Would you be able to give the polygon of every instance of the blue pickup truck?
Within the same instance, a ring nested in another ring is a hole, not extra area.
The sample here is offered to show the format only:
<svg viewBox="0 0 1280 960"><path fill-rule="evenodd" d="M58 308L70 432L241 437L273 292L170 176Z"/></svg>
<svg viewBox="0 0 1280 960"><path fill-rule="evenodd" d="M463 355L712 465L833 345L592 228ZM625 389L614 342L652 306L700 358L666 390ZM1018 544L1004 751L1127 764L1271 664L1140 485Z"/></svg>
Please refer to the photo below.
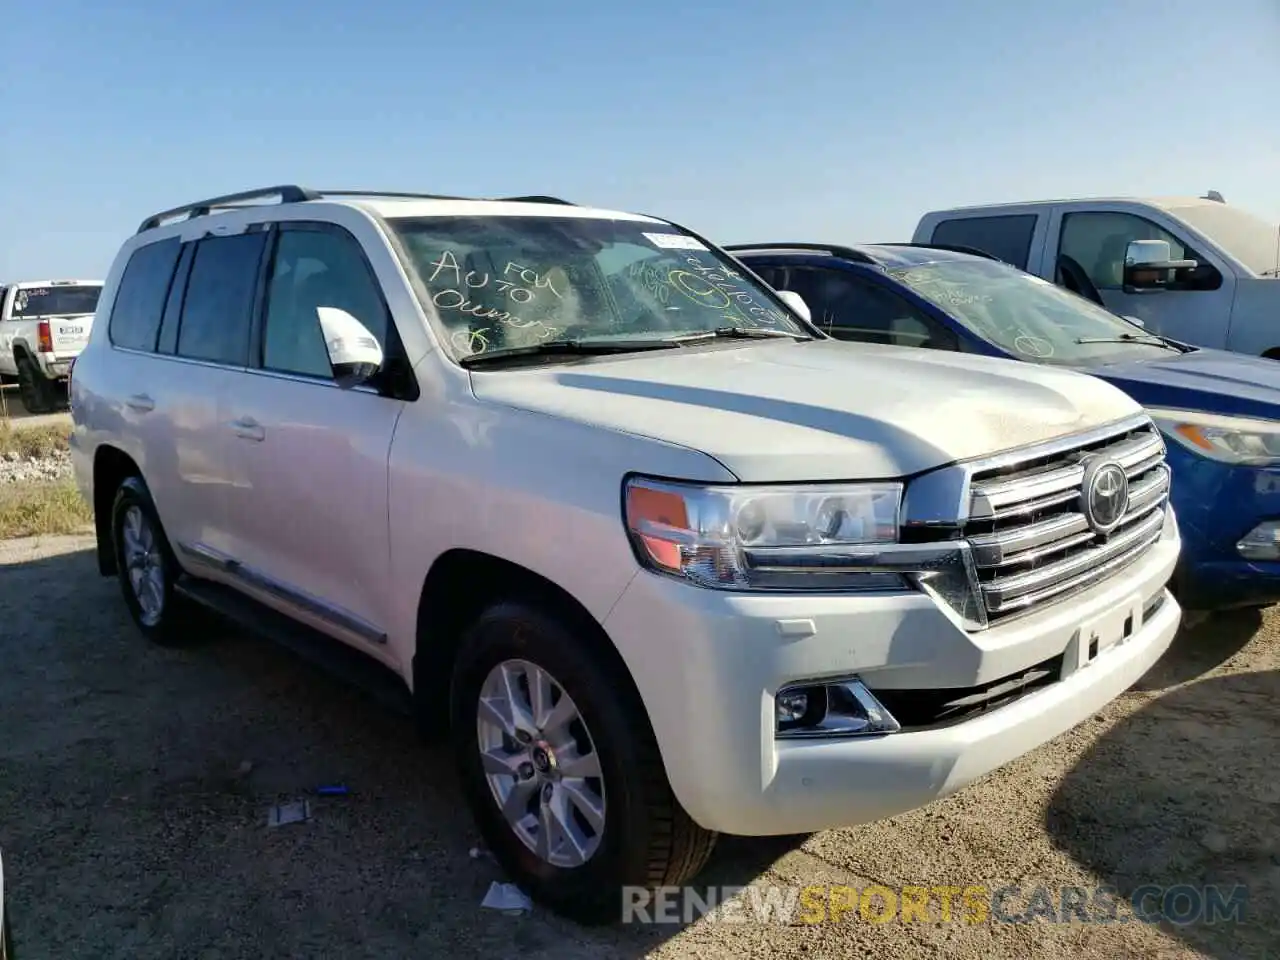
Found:
<svg viewBox="0 0 1280 960"><path fill-rule="evenodd" d="M903 243L834 246L817 243L735 244L726 247L740 262L778 290L796 292L806 301L814 325L835 338L920 348L959 351L1065 366L1097 376L1124 390L1145 407L1164 434L1173 475L1172 499L1185 544L1173 585L1184 609L1203 612L1280 603L1280 362L1196 347L1158 336L1080 296L969 248Z"/></svg>

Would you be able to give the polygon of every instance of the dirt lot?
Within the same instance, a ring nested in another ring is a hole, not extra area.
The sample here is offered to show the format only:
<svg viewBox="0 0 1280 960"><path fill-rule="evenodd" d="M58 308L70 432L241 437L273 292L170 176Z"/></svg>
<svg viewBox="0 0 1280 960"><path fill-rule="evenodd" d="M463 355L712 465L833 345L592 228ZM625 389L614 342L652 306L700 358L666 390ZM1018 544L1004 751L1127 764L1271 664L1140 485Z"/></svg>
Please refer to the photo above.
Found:
<svg viewBox="0 0 1280 960"><path fill-rule="evenodd" d="M949 800L884 824L779 841L723 840L705 883L990 885L1112 885L1125 897L1144 884L1248 884L1245 924L1044 923L866 923L853 916L838 924L711 923L583 930L544 915L506 916L478 907L496 868L468 854L476 839L443 753L418 745L409 724L271 644L231 632L184 653L148 648L127 623L115 583L98 578L84 536L0 543L0 832L19 958L452 957L596 958L893 957L1265 957L1280 941L1280 618L1235 617L1184 634L1166 661L1103 715ZM267 829L266 807L333 781L349 785L350 796L315 799L312 822Z"/></svg>

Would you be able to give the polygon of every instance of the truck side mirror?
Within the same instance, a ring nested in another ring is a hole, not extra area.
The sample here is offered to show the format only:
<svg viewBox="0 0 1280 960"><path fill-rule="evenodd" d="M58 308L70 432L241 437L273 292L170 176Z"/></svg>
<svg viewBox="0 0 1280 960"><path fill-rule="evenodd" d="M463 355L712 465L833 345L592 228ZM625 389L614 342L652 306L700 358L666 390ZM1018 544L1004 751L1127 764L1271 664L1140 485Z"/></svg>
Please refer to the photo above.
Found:
<svg viewBox="0 0 1280 960"><path fill-rule="evenodd" d="M1167 289L1174 277L1174 271L1181 269L1193 269L1198 266L1197 260L1172 260L1169 242L1161 240L1134 240L1127 244L1123 272L1123 288L1126 293Z"/></svg>

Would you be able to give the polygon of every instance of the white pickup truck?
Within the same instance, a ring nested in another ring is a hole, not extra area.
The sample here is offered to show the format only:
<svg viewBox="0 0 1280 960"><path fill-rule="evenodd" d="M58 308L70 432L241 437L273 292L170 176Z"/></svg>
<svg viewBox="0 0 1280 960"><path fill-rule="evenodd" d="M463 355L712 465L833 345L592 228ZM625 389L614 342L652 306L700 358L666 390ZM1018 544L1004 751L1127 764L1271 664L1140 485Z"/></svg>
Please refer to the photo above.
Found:
<svg viewBox="0 0 1280 960"><path fill-rule="evenodd" d="M48 413L59 405L72 362L87 343L102 284L96 280L44 280L0 284L0 375L6 382L17 381L24 406L32 413Z"/></svg>
<svg viewBox="0 0 1280 960"><path fill-rule="evenodd" d="M912 241L975 248L1087 297L1114 312L1138 320L1148 331L1193 345L1280 359L1280 226L1224 202L1220 194L1211 191L1204 197L1083 199L1012 203L936 210L921 217Z"/></svg>

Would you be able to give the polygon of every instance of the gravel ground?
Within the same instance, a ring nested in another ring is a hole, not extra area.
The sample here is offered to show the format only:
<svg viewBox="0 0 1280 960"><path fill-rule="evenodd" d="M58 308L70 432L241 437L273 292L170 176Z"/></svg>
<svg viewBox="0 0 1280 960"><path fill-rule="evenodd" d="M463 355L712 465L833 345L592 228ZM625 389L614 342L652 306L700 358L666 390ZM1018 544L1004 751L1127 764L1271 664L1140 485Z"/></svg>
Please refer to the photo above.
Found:
<svg viewBox="0 0 1280 960"><path fill-rule="evenodd" d="M60 451L46 457L23 457L13 451L0 452L0 485L11 484L55 481L69 479L73 476L71 457L68 451Z"/></svg>
<svg viewBox="0 0 1280 960"><path fill-rule="evenodd" d="M591 958L900 957L1027 958L1263 958L1280 940L1280 633L1280 615L1214 620L1182 635L1173 650L1139 685L1091 721L945 801L878 825L771 841L724 840L702 884L1001 885L1111 885L1126 897L1145 883L1249 885L1244 924L867 923L856 918L821 924L712 923L585 930L537 912L513 918L478 907L497 869L468 853L477 840L443 752L419 746L408 723L268 643L229 630L186 652L149 648L128 625L115 583L97 577L86 537L0 543L0 833L19 958L453 957ZM348 797L316 798L311 822L266 828L266 807L333 781L349 786Z"/></svg>

